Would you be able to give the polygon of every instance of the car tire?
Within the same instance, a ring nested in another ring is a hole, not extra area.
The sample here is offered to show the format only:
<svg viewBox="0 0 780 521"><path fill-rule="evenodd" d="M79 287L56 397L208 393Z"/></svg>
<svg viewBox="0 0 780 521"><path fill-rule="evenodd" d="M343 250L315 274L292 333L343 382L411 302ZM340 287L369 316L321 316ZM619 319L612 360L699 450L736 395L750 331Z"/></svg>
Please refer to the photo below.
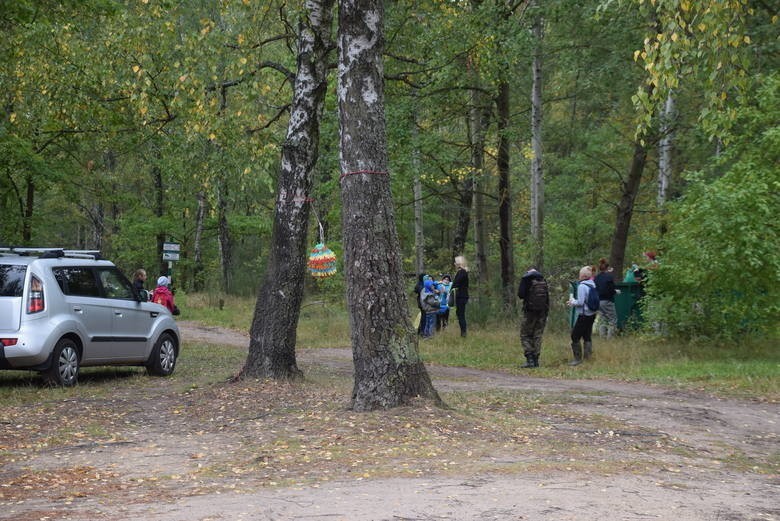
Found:
<svg viewBox="0 0 780 521"><path fill-rule="evenodd" d="M73 386L77 384L80 365L80 355L78 347L75 341L69 338L61 338L56 344L52 354L51 364L48 370L43 373L45 379L50 385L68 387Z"/></svg>
<svg viewBox="0 0 780 521"><path fill-rule="evenodd" d="M163 333L158 339L153 349L149 360L146 366L147 373L158 376L170 376L174 371L177 359L177 346L174 337L169 333Z"/></svg>

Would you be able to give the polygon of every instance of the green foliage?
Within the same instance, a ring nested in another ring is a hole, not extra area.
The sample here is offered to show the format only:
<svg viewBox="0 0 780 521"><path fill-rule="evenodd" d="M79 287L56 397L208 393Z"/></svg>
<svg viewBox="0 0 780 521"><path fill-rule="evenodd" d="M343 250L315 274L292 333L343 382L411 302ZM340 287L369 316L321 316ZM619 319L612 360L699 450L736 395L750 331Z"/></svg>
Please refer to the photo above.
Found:
<svg viewBox="0 0 780 521"><path fill-rule="evenodd" d="M776 214L780 204L780 126L776 116L780 111L780 76L775 74L758 80L754 100L739 109L734 131L739 138L710 169L689 175L690 188L685 197L671 209L669 232L666 237L660 266L650 279L649 290L653 300L649 310L651 319L665 324L672 332L690 336L735 338L748 332L777 334L780 311L780 256L780 239Z"/></svg>

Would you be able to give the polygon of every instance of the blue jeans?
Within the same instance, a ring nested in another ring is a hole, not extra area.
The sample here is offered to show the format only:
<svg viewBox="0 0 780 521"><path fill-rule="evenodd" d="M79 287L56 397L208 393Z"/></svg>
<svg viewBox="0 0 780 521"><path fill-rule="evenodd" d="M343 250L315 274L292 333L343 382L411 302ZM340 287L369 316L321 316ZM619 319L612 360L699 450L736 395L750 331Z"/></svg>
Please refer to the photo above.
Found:
<svg viewBox="0 0 780 521"><path fill-rule="evenodd" d="M427 313L421 318L421 322L425 321L423 327L422 337L430 337L433 335L437 312L432 313Z"/></svg>

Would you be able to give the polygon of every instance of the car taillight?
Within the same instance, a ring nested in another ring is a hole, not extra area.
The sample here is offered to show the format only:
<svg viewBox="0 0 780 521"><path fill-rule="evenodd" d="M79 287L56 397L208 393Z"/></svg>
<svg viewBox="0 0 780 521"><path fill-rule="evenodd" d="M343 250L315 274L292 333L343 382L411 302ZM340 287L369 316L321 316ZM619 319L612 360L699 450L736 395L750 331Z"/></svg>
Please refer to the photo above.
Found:
<svg viewBox="0 0 780 521"><path fill-rule="evenodd" d="M28 298L27 313L30 314L41 312L45 309L43 286L42 282L37 277L33 276L31 278Z"/></svg>
<svg viewBox="0 0 780 521"><path fill-rule="evenodd" d="M16 345L17 342L17 338L0 338L0 343L4 346L12 346Z"/></svg>

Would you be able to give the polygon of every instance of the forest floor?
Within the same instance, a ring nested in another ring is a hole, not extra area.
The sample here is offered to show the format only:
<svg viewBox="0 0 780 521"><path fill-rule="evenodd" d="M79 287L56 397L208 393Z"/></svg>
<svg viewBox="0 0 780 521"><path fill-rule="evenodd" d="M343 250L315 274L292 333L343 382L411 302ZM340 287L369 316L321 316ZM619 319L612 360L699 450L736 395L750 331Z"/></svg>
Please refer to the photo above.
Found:
<svg viewBox="0 0 780 521"><path fill-rule="evenodd" d="M148 520L171 521L246 520L675 520L780 520L780 403L725 398L646 384L599 380L564 380L453 367L428 366L434 384L450 408L439 408L422 401L389 411L355 413L347 410L353 369L350 349L301 349L296 355L307 380L297 384L248 380L182 389L161 378L142 388L118 385L107 397L53 399L45 403L0 409L0 520ZM248 338L241 333L179 321L185 347L196 342L212 344L215 349L246 349Z"/></svg>

